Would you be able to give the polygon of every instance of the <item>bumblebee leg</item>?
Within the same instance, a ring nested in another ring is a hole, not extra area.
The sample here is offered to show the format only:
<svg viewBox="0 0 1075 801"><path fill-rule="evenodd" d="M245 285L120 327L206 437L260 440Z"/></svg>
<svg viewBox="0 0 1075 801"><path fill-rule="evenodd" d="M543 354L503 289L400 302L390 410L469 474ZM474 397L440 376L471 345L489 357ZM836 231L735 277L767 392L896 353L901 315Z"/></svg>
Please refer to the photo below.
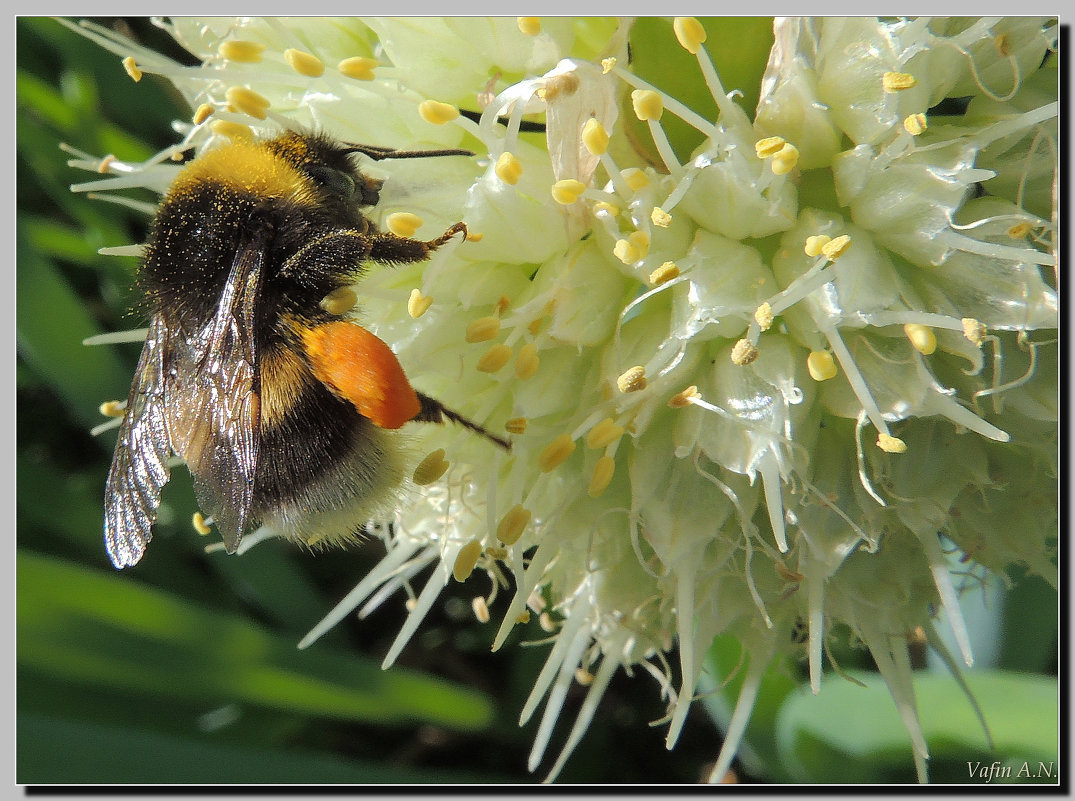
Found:
<svg viewBox="0 0 1075 801"><path fill-rule="evenodd" d="M375 234L371 235L355 230L337 230L326 234L307 243L286 261L280 271L279 276L297 276L318 268L323 272L339 271L338 265L356 265L370 258L371 246L371 239L380 235Z"/></svg>
<svg viewBox="0 0 1075 801"><path fill-rule="evenodd" d="M507 439L496 436L480 425L449 409L436 400L420 392L417 393L420 404L420 412L412 419L421 422L444 423L447 419L489 439L506 450L511 450L511 442Z"/></svg>
<svg viewBox="0 0 1075 801"><path fill-rule="evenodd" d="M368 258L373 261L381 263L406 263L422 261L428 258L431 252L449 241L458 233L466 235L467 229L464 223L458 222L447 229L441 236L429 241L423 241L399 237L389 233L371 233L366 237L371 247Z"/></svg>
<svg viewBox="0 0 1075 801"><path fill-rule="evenodd" d="M458 233L462 233L465 239L468 232L466 225L462 222L457 222L451 226L439 237L425 243L430 249L434 249L447 242Z"/></svg>

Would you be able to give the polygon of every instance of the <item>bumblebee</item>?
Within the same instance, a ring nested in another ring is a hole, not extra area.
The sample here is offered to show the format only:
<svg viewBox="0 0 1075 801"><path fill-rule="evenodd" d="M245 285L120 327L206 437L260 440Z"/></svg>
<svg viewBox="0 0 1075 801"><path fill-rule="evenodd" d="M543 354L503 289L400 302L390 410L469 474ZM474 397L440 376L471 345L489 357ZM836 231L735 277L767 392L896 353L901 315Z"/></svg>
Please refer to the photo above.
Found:
<svg viewBox="0 0 1075 801"><path fill-rule="evenodd" d="M390 265L421 261L467 228L460 221L429 242L381 232L361 211L376 204L381 183L363 176L354 160L357 154L379 159L467 154L457 150L412 152L338 142L324 135L288 131L273 138L235 142L204 153L183 167L158 209L136 283L150 326L136 369L106 486L104 532L107 553L116 568L137 564L149 542L173 453L187 462L200 508L212 517L229 554L236 550L245 533L264 523L300 544L345 544L358 538L366 522L390 510L404 475L397 430L410 421L458 423L508 449L511 444L413 388L390 347L324 299L354 282L368 261Z"/></svg>

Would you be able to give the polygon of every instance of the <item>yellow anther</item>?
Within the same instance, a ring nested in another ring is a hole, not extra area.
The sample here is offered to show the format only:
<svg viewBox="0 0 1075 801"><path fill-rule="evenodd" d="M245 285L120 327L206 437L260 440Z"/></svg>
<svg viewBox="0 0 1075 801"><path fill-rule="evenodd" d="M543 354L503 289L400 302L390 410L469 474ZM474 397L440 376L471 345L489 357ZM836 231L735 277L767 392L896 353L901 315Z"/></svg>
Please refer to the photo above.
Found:
<svg viewBox="0 0 1075 801"><path fill-rule="evenodd" d="M453 105L433 100L424 100L418 107L419 114L423 120L432 124L441 125L452 121L458 118L460 114L458 108Z"/></svg>
<svg viewBox="0 0 1075 801"><path fill-rule="evenodd" d="M220 44L217 51L219 56L225 59L237 62L256 63L262 60L261 55L265 48L265 44L243 40L229 40Z"/></svg>
<svg viewBox="0 0 1075 801"><path fill-rule="evenodd" d="M125 415L126 405L125 401L112 400L102 403L99 407L99 413L104 416L112 418L121 418Z"/></svg>
<svg viewBox="0 0 1075 801"><path fill-rule="evenodd" d="M117 161L116 157L112 154L109 154L102 158L97 167L97 172L100 174L107 174L112 164Z"/></svg>
<svg viewBox="0 0 1075 801"><path fill-rule="evenodd" d="M525 344L520 350L516 360L515 371L515 376L521 380L529 379L535 375L539 367L540 361L537 351L537 347L535 343L531 342Z"/></svg>
<svg viewBox="0 0 1075 801"><path fill-rule="evenodd" d="M500 560L502 561L508 558L509 552L505 548L497 546L487 546L484 551L485 555L493 559Z"/></svg>
<svg viewBox="0 0 1075 801"><path fill-rule="evenodd" d="M324 72L324 65L320 59L309 53L292 48L284 51L284 58L294 71L306 77L320 77Z"/></svg>
<svg viewBox="0 0 1075 801"><path fill-rule="evenodd" d="M841 235L825 244L822 248L823 255L830 260L834 261L843 255L849 249L851 242L851 238L847 235Z"/></svg>
<svg viewBox="0 0 1075 801"><path fill-rule="evenodd" d="M415 468L412 475L413 484L420 486L426 486L440 479L446 473L451 463L445 459L446 451L441 448L433 451L427 455L422 460Z"/></svg>
<svg viewBox="0 0 1075 801"><path fill-rule="evenodd" d="M492 345L481 357L477 363L476 368L479 372L490 373L496 372L503 368L511 358L512 354L512 350L510 346L502 343L497 343Z"/></svg>
<svg viewBox="0 0 1075 801"><path fill-rule="evenodd" d="M784 175L790 172L797 164L799 157L799 151L795 146L789 143L785 143L783 147L773 156L770 163L772 171L775 175Z"/></svg>
<svg viewBox="0 0 1075 801"><path fill-rule="evenodd" d="M140 81L143 75L142 71L138 67L134 58L129 56L122 60L122 65L127 74L136 82Z"/></svg>
<svg viewBox="0 0 1075 801"><path fill-rule="evenodd" d="M673 29L679 44L692 54L697 54L707 37L705 29L697 19L692 17L675 17L673 24Z"/></svg>
<svg viewBox="0 0 1075 801"><path fill-rule="evenodd" d="M537 36L541 31L541 26L540 17L517 17L517 25L520 32L528 36Z"/></svg>
<svg viewBox="0 0 1075 801"><path fill-rule="evenodd" d="M510 299L502 295L497 301L494 307L494 311L497 316L502 316L503 314L511 305Z"/></svg>
<svg viewBox="0 0 1075 801"><path fill-rule="evenodd" d="M480 232L472 231L468 230L466 237L466 241L475 242L480 242L484 238L484 234Z"/></svg>
<svg viewBox="0 0 1075 801"><path fill-rule="evenodd" d="M816 257L822 254L823 248L832 241L831 237L824 235L815 235L807 238L804 249L807 256Z"/></svg>
<svg viewBox="0 0 1075 801"><path fill-rule="evenodd" d="M626 239L619 239L615 244L613 250L613 254L622 262L629 265L634 263L642 258L638 249L633 243Z"/></svg>
<svg viewBox="0 0 1075 801"><path fill-rule="evenodd" d="M733 347L731 354L731 361L738 366L743 366L751 363L757 359L759 352L758 348L748 339L744 338L738 341Z"/></svg>
<svg viewBox="0 0 1075 801"><path fill-rule="evenodd" d="M837 375L837 368L835 360L831 352L825 351L812 351L807 358L807 365L808 371L812 379L819 382L831 379Z"/></svg>
<svg viewBox="0 0 1075 801"><path fill-rule="evenodd" d="M680 275L680 271L677 265L672 261L666 261L650 273L649 278L649 283L655 287L665 283L676 278Z"/></svg>
<svg viewBox="0 0 1075 801"><path fill-rule="evenodd" d="M531 512L521 505L515 505L506 513L500 521L497 528L497 539L508 547L515 544L520 538L531 518Z"/></svg>
<svg viewBox="0 0 1075 801"><path fill-rule="evenodd" d="M595 425L586 435L585 440L587 447L591 449L600 449L606 447L619 439L625 431L624 427L616 424L611 417L604 419Z"/></svg>
<svg viewBox="0 0 1075 801"><path fill-rule="evenodd" d="M644 390L648 384L644 366L635 366L622 373L617 379L617 386L622 393L628 393Z"/></svg>
<svg viewBox="0 0 1075 801"><path fill-rule="evenodd" d="M633 90L631 94L632 105L635 113L639 120L646 121L659 121L663 113L663 101L660 94L652 90Z"/></svg>
<svg viewBox="0 0 1075 801"><path fill-rule="evenodd" d="M672 215L665 211L659 207L654 207L650 216L651 222L656 226L663 228L668 228L672 221Z"/></svg>
<svg viewBox="0 0 1075 801"><path fill-rule="evenodd" d="M1001 57L1008 57L1011 52L1009 36L1005 33L1001 33L994 38L994 45L997 52Z"/></svg>
<svg viewBox="0 0 1075 801"><path fill-rule="evenodd" d="M341 315L351 310L357 303L358 298L357 294L353 288L349 286L345 286L334 290L324 297L320 303L321 308L332 315Z"/></svg>
<svg viewBox="0 0 1075 801"><path fill-rule="evenodd" d="M592 498L596 498L602 495L609 485L613 477L615 470L615 461L612 457L606 456L602 456L595 465L588 490L588 495Z"/></svg>
<svg viewBox="0 0 1075 801"><path fill-rule="evenodd" d="M980 347L987 333L987 327L981 322L973 318L962 318L961 321L965 338Z"/></svg>
<svg viewBox="0 0 1075 801"><path fill-rule="evenodd" d="M768 302L764 302L757 307L754 317L760 327L761 331L767 331L771 326L774 320L774 315L771 306Z"/></svg>
<svg viewBox="0 0 1075 801"><path fill-rule="evenodd" d="M756 155L761 159L767 159L777 154L785 145L786 141L783 137L777 136L773 136L758 140L755 144Z"/></svg>
<svg viewBox="0 0 1075 801"><path fill-rule="evenodd" d="M171 161L176 162L180 162L184 160L183 150L174 150L169 157Z"/></svg>
<svg viewBox="0 0 1075 801"><path fill-rule="evenodd" d="M1007 233L1010 238L1015 239L1023 238L1032 232L1033 226L1028 221L1021 221L1008 229Z"/></svg>
<svg viewBox="0 0 1075 801"><path fill-rule="evenodd" d="M601 60L602 71L604 75L609 72L616 66L617 60L615 57L609 57Z"/></svg>
<svg viewBox="0 0 1075 801"><path fill-rule="evenodd" d="M477 343L490 340L498 334L500 329L500 319L496 316L485 316L477 319L468 324L465 335L465 341L469 343Z"/></svg>
<svg viewBox="0 0 1075 801"><path fill-rule="evenodd" d="M880 433L878 437L876 444L878 448L888 453L904 453L907 449L906 443L900 439L884 433Z"/></svg>
<svg viewBox="0 0 1075 801"><path fill-rule="evenodd" d="M569 435L565 433L558 436L542 450L538 458L539 469L543 472L550 472L566 460L574 452L576 445Z"/></svg>
<svg viewBox="0 0 1075 801"><path fill-rule="evenodd" d="M254 134L251 128L245 125L227 120L219 119L215 119L209 123L209 127L213 134L225 137L234 141L245 141L254 139Z"/></svg>
<svg viewBox="0 0 1075 801"><path fill-rule="evenodd" d="M903 121L903 126L906 131L913 136L917 136L924 132L928 127L928 121L926 115L922 113L916 113L907 116Z"/></svg>
<svg viewBox="0 0 1075 801"><path fill-rule="evenodd" d="M622 176L631 190L637 192L644 188L650 184L650 180L642 170L637 168L629 168L621 172Z"/></svg>
<svg viewBox="0 0 1075 801"><path fill-rule="evenodd" d="M407 212L397 212L388 215L385 221L386 228L393 234L400 237L407 238L413 236L417 229L421 227L424 221L417 215Z"/></svg>
<svg viewBox="0 0 1075 801"><path fill-rule="evenodd" d="M266 118L266 112L270 105L270 101L258 93L246 87L238 86L233 86L226 91L225 96L231 107L235 110L262 120Z"/></svg>
<svg viewBox="0 0 1075 801"><path fill-rule="evenodd" d="M667 405L671 408L683 408L691 405L693 399L702 397L696 385L691 385L685 389L670 398Z"/></svg>
<svg viewBox="0 0 1075 801"><path fill-rule="evenodd" d="M917 84L915 77L907 73L893 72L885 72L882 78L882 84L883 90L887 93L894 93L912 88Z"/></svg>
<svg viewBox="0 0 1075 801"><path fill-rule="evenodd" d="M517 616L515 620L516 624L526 624L530 622L531 616L529 610L525 610Z"/></svg>
<svg viewBox="0 0 1075 801"><path fill-rule="evenodd" d="M515 185L521 176L523 171L522 165L516 157L510 152L504 152L498 157L495 167L495 173L501 180L510 185Z"/></svg>
<svg viewBox="0 0 1075 801"><path fill-rule="evenodd" d="M620 211L619 207L615 206L614 204L603 201L596 202L593 208L595 213L606 213L611 216L614 217L618 215Z"/></svg>
<svg viewBox="0 0 1075 801"><path fill-rule="evenodd" d="M363 57L352 57L340 61L337 66L338 71L345 76L353 79L365 81L372 81L375 77L375 69L379 66L379 62L375 59Z"/></svg>
<svg viewBox="0 0 1075 801"><path fill-rule="evenodd" d="M931 355L936 349L937 344L936 337L930 328L922 324L908 323L903 326L906 335L914 348L924 355Z"/></svg>
<svg viewBox="0 0 1075 801"><path fill-rule="evenodd" d="M196 110L192 120L195 125L200 125L213 113L214 109L209 103L202 103Z"/></svg>
<svg viewBox="0 0 1075 801"><path fill-rule="evenodd" d="M649 234L643 231L635 231L628 235L627 239L637 250L639 255L638 258L643 260L648 255L651 241Z"/></svg>
<svg viewBox="0 0 1075 801"><path fill-rule="evenodd" d="M526 430L528 421L527 417L515 417L507 420L504 425L505 430L510 433L518 435L524 434Z"/></svg>
<svg viewBox="0 0 1075 801"><path fill-rule="evenodd" d="M201 512L195 512L192 517L192 526L197 533L202 536L205 536L211 533L212 529L208 525L204 516Z"/></svg>
<svg viewBox="0 0 1075 801"><path fill-rule="evenodd" d="M593 681L595 677L592 673L581 667L576 669L574 676L576 681L582 686L589 686Z"/></svg>
<svg viewBox="0 0 1075 801"><path fill-rule="evenodd" d="M464 582L472 573L482 552L482 546L480 540L474 539L464 545L458 552L453 568L453 576L457 582Z"/></svg>
<svg viewBox="0 0 1075 801"><path fill-rule="evenodd" d="M488 623L491 618L490 611L487 603L484 597L480 596L475 596L472 601L472 609L475 616L479 623Z"/></svg>
<svg viewBox="0 0 1075 801"><path fill-rule="evenodd" d="M432 297L423 295L419 289L413 288L408 299L407 310L412 319L416 319L420 317L429 309L433 302Z"/></svg>
<svg viewBox="0 0 1075 801"><path fill-rule="evenodd" d="M570 205L576 202L581 196L587 187L580 181L573 179L563 179L553 184L551 188L551 193L554 200L561 205Z"/></svg>
<svg viewBox="0 0 1075 801"><path fill-rule="evenodd" d="M607 150L610 138L608 132L600 122L595 118L590 118L583 127L581 137L583 142L587 149L591 154L599 156L605 153Z"/></svg>

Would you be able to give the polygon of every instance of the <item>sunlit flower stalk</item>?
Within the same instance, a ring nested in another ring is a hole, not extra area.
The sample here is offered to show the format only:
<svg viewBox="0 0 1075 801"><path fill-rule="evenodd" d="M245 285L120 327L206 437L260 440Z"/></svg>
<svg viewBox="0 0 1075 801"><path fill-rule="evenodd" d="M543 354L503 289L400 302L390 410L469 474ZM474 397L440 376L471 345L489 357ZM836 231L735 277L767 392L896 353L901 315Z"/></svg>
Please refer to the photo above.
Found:
<svg viewBox="0 0 1075 801"><path fill-rule="evenodd" d="M745 681L712 777L724 777L745 730L764 670L779 657L804 656L814 693L820 692L826 634L842 623L870 650L910 733L919 778L926 780L927 749L917 717L907 643L943 610L965 664L974 660L948 555L957 551L974 577L1022 563L1055 585L1057 410L1057 75L1043 59L1056 45L1056 20L1023 17L972 20L778 19L756 115L736 103L711 62L707 29L691 18L674 21L675 36L698 62L682 83L704 82L720 113L710 120L633 72L626 56L631 24L609 20L467 19L175 19L165 25L203 64L186 68L96 27L83 30L125 59L129 73L168 77L197 109L176 147L139 166L112 161L93 189L168 186L173 152L294 126L321 128L346 141L413 148L468 147L477 157L393 163L375 214L390 231L440 231L462 218L473 235L425 263L370 270L358 286L362 321L394 348L418 387L515 440L510 456L455 428L428 426L409 433L417 474L392 528L381 528L388 555L299 644L305 648L355 609L362 616L404 591L410 613L383 665L392 665L450 580L473 586L477 619L500 618L490 645L498 650L516 625L535 614L554 641L519 722L542 713L528 767L539 768L572 682L588 684L586 698L548 777L554 778L583 734L612 676L622 667L652 674L668 704L668 748L677 742L714 636L731 632L743 644ZM690 154L677 153L661 124L670 114L696 128L700 145ZM656 160L648 161L631 146L627 114L652 138ZM948 117L937 110L944 98L971 98ZM526 132L523 119L544 121L545 135Z"/></svg>

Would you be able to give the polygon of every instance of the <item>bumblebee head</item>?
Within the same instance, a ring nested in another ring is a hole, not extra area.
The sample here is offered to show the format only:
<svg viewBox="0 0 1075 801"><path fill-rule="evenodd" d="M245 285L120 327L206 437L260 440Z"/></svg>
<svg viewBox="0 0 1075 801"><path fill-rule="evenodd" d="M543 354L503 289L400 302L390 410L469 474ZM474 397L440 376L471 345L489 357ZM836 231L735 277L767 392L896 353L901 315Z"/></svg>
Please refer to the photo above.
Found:
<svg viewBox="0 0 1075 801"><path fill-rule="evenodd" d="M263 143L266 149L292 166L308 179L326 201L333 201L365 206L374 206L378 201L382 181L371 179L362 174L353 161L353 153L365 152L363 147L339 142L321 134L307 134L289 131Z"/></svg>

